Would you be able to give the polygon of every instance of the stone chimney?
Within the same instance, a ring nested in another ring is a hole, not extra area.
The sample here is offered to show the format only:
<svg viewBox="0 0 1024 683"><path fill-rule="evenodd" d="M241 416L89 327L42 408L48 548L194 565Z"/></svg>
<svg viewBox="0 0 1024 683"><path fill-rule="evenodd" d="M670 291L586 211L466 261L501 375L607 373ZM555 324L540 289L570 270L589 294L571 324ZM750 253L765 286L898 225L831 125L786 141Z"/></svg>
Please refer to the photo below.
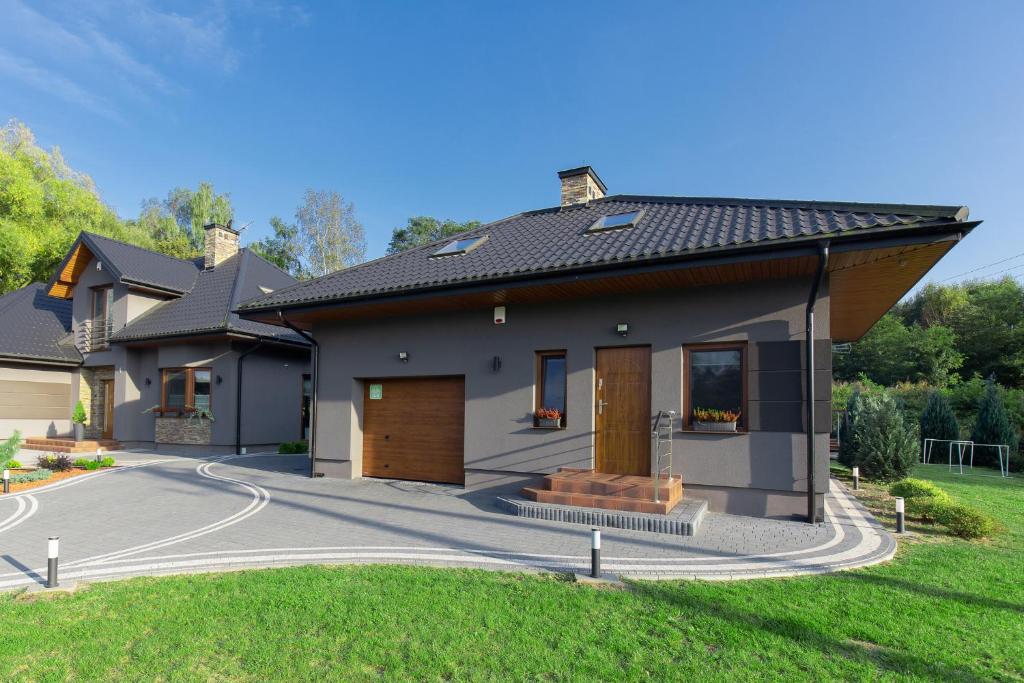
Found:
<svg viewBox="0 0 1024 683"><path fill-rule="evenodd" d="M205 269L211 269L229 259L237 253L239 248L239 233L232 228L230 220L227 226L214 223L204 226L205 232L205 258L204 265Z"/></svg>
<svg viewBox="0 0 1024 683"><path fill-rule="evenodd" d="M561 207L584 203L606 196L607 188L590 165L557 172L561 182Z"/></svg>

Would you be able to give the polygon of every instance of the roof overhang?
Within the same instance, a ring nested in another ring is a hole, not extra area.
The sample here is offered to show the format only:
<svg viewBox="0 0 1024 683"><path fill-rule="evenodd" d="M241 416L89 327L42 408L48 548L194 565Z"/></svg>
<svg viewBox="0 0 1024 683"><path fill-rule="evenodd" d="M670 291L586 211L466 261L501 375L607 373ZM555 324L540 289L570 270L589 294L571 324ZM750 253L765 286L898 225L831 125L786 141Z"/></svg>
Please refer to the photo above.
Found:
<svg viewBox="0 0 1024 683"><path fill-rule="evenodd" d="M306 342L302 342L248 333L219 329L215 330L138 338L119 339L111 338L109 343L129 348L147 348L170 344L206 343L218 341L237 341L241 340L256 341L295 348L308 348L309 346Z"/></svg>
<svg viewBox="0 0 1024 683"><path fill-rule="evenodd" d="M47 294L52 297L66 299L73 298L74 287L90 262L95 259L100 259L115 281L124 284L134 290L176 297L184 293L180 290L163 287L157 284L134 280L124 276L112 260L104 256L98 244L84 231L78 236L47 286Z"/></svg>
<svg viewBox="0 0 1024 683"><path fill-rule="evenodd" d="M787 239L785 243L757 244L741 247L733 246L644 263L616 264L561 273L432 287L409 292L377 294L343 300L236 311L244 318L279 325L278 311L284 312L289 321L304 330L322 322L461 310L522 303L539 303L579 298L778 279L811 277L815 274L819 242L830 242L829 284L831 335L835 341L853 341L860 338L893 305L901 299L958 241L981 222L952 222L919 227L866 230L846 234Z"/></svg>
<svg viewBox="0 0 1024 683"><path fill-rule="evenodd" d="M72 368L80 366L82 362L81 360L63 359L55 359L4 353L0 353L0 362L20 363L25 364L39 365L58 366Z"/></svg>

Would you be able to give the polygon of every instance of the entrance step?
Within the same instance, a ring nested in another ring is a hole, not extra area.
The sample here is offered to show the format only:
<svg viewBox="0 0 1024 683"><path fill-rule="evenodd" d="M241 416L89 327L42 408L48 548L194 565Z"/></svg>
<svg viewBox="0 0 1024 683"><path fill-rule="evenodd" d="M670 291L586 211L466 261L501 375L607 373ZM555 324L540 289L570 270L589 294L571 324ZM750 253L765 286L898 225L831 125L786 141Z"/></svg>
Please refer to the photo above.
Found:
<svg viewBox="0 0 1024 683"><path fill-rule="evenodd" d="M514 494L496 498L497 506L507 513L521 517L573 524L685 536L694 536L698 533L708 507L706 500L684 498L667 514L652 514L568 506L537 502Z"/></svg>
<svg viewBox="0 0 1024 683"><path fill-rule="evenodd" d="M22 447L29 450L46 451L56 453L72 454L87 453L95 453L98 447L105 451L118 450L122 448L120 442L106 439L75 441L69 438L28 437L24 440Z"/></svg>
<svg viewBox="0 0 1024 683"><path fill-rule="evenodd" d="M543 487L525 487L520 493L528 500L545 504L571 506L650 514L667 514L682 500L683 488L680 476L662 476L656 483L651 477L602 473L596 471L565 468L556 473L545 476ZM658 501L654 501L656 490Z"/></svg>

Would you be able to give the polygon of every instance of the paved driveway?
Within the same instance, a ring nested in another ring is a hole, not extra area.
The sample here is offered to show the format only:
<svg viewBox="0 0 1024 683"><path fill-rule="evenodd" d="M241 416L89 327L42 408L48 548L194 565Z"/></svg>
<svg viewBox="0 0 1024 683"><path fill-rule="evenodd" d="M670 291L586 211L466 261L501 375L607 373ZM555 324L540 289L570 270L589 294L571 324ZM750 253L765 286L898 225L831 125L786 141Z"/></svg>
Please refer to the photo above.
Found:
<svg viewBox="0 0 1024 683"><path fill-rule="evenodd" d="M376 480L308 479L306 457L269 454L200 458L170 456L154 453L119 453L120 467L0 498L0 588L7 589L44 581L47 537L61 536L61 580L100 579L120 576L313 563L401 563L560 571L586 569L589 565L589 527L509 516L494 507L495 490L469 492L450 486ZM828 523L818 525L709 513L696 538L611 529L603 530L603 569L617 574L653 578L749 578L833 571L885 561L895 552L895 541L835 482L826 502Z"/></svg>

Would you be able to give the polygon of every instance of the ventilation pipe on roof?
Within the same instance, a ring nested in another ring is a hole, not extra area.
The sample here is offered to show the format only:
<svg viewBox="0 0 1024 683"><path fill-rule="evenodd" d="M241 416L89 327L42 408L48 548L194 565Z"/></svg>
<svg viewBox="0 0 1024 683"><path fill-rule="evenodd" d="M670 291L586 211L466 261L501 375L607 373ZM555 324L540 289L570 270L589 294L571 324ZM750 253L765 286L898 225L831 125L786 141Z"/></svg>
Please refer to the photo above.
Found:
<svg viewBox="0 0 1024 683"><path fill-rule="evenodd" d="M815 382L814 323L814 309L825 274L829 258L829 244L826 242L819 246L819 256L817 269L809 296L805 312L806 322L805 364L806 368L806 442L807 464L807 521L811 524L817 524L817 516L815 470L815 395L814 386Z"/></svg>
<svg viewBox="0 0 1024 683"><path fill-rule="evenodd" d="M316 340L306 332L300 329L284 317L280 308L276 312L281 323L311 343L312 350L311 355L311 366L310 371L311 375L310 420L310 428L308 442L310 465L309 477L316 477L315 463L316 459L316 443L318 404L318 382L319 346Z"/></svg>

